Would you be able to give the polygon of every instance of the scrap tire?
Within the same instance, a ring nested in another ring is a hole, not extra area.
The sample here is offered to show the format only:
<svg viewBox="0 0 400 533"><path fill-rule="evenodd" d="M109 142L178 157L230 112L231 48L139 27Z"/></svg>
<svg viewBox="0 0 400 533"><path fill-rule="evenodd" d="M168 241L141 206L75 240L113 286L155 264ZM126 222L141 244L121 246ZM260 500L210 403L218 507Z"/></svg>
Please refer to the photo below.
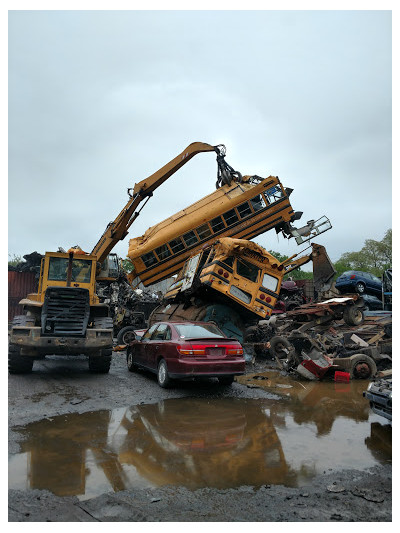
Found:
<svg viewBox="0 0 400 533"><path fill-rule="evenodd" d="M375 363L373 359L367 355L361 354L355 354L350 357L350 366L349 371L351 379L365 379L372 378L377 372L377 368Z"/></svg>
<svg viewBox="0 0 400 533"><path fill-rule="evenodd" d="M224 386L230 386L234 381L234 376L219 376L218 379L219 383Z"/></svg>
<svg viewBox="0 0 400 533"><path fill-rule="evenodd" d="M167 365L164 359L161 359L158 365L157 374L157 379L159 386L163 388L167 388L169 387L171 383L171 379L168 374L168 370Z"/></svg>
<svg viewBox="0 0 400 533"><path fill-rule="evenodd" d="M126 326L120 330L117 336L117 343L120 345L127 345L131 342L136 339L135 331L135 327L133 326Z"/></svg>
<svg viewBox="0 0 400 533"><path fill-rule="evenodd" d="M133 359L133 351L132 349L128 349L127 356L127 366L129 371L131 372L135 372L137 368L137 366L134 362Z"/></svg>
<svg viewBox="0 0 400 533"><path fill-rule="evenodd" d="M350 326L357 326L363 323L364 321L364 314L362 309L361 308L354 305L353 305L345 307L343 313L343 319L346 324Z"/></svg>
<svg viewBox="0 0 400 533"><path fill-rule="evenodd" d="M103 349L100 356L89 356L89 371L92 373L108 373L110 369L112 356L111 354L113 350L109 349Z"/></svg>
<svg viewBox="0 0 400 533"><path fill-rule="evenodd" d="M290 351L292 349L292 345L286 337L279 336L275 336L270 339L270 353L275 357L279 359L287 359L288 357L286 350Z"/></svg>
<svg viewBox="0 0 400 533"><path fill-rule="evenodd" d="M9 345L8 360L8 368L10 374L17 374L28 373L32 372L33 364L33 358L29 356L20 356L20 348L14 345Z"/></svg>

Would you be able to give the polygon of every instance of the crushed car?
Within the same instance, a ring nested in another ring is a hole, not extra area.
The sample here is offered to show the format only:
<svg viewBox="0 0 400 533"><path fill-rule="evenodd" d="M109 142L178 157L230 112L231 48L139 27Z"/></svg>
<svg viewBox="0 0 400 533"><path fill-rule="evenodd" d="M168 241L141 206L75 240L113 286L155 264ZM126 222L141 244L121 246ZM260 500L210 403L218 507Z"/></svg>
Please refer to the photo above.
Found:
<svg viewBox="0 0 400 533"><path fill-rule="evenodd" d="M369 400L372 411L381 416L387 419L391 422L392 420L392 377L388 378L384 378L370 383L366 391L362 392L364 397Z"/></svg>

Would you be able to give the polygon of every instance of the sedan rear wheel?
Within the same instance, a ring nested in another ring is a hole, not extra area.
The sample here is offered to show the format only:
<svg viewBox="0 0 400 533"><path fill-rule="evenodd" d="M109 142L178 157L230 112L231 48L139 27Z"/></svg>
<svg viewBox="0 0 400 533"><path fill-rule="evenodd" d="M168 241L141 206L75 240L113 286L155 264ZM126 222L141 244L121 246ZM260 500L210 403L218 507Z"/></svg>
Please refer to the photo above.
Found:
<svg viewBox="0 0 400 533"><path fill-rule="evenodd" d="M365 285L361 282L357 282L355 286L355 291L360 294L363 294L365 291Z"/></svg>
<svg viewBox="0 0 400 533"><path fill-rule="evenodd" d="M170 376L169 378L168 372L167 365L164 359L162 359L159 363L157 373L157 378L159 386L163 388L167 388L170 385L171 381Z"/></svg>

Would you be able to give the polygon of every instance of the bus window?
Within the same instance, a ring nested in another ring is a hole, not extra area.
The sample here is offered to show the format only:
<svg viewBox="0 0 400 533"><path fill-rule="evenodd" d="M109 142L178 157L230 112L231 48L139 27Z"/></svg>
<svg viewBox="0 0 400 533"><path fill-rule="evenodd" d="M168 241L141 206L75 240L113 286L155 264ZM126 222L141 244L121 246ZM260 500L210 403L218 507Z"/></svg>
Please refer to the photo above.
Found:
<svg viewBox="0 0 400 533"><path fill-rule="evenodd" d="M254 211L256 212L266 207L266 203L265 200L261 194L260 194L249 201Z"/></svg>
<svg viewBox="0 0 400 533"><path fill-rule="evenodd" d="M272 203L282 198L283 197L283 193L279 185L275 185L266 191L265 192L267 199L269 203Z"/></svg>
<svg viewBox="0 0 400 533"><path fill-rule="evenodd" d="M141 258L146 267L149 267L158 262L153 252L149 252L149 253L143 255Z"/></svg>
<svg viewBox="0 0 400 533"><path fill-rule="evenodd" d="M238 206L237 209L241 218L244 218L251 214L252 214L252 212L248 203L249 202L244 202L244 203Z"/></svg>
<svg viewBox="0 0 400 533"><path fill-rule="evenodd" d="M178 238L173 240L168 243L171 249L174 254L179 252L184 249L184 245L181 238L179 236Z"/></svg>
<svg viewBox="0 0 400 533"><path fill-rule="evenodd" d="M264 274L262 284L262 286L269 290L275 293L278 285L278 279L268 274Z"/></svg>
<svg viewBox="0 0 400 533"><path fill-rule="evenodd" d="M230 266L228 267L233 268L234 257L230 256L220 260L225 265Z"/></svg>
<svg viewBox="0 0 400 533"><path fill-rule="evenodd" d="M171 254L170 250L169 249L166 244L163 245L155 249L155 251L160 261L161 260L168 258Z"/></svg>
<svg viewBox="0 0 400 533"><path fill-rule="evenodd" d="M249 281L256 282L257 280L260 269L254 265L248 262L241 259L237 258L236 266L236 270L237 274L249 280Z"/></svg>
<svg viewBox="0 0 400 533"><path fill-rule="evenodd" d="M200 240L202 240L212 235L212 233L208 225L209 224L203 224L203 225L197 228L196 229L198 235Z"/></svg>
<svg viewBox="0 0 400 533"><path fill-rule="evenodd" d="M236 223L239 219L234 209L232 209L223 214L223 217L227 226L230 226Z"/></svg>
<svg viewBox="0 0 400 533"><path fill-rule="evenodd" d="M189 247L194 244L198 242L198 239L194 231L189 231L189 232L183 235L183 239L187 247Z"/></svg>
<svg viewBox="0 0 400 533"><path fill-rule="evenodd" d="M225 228L224 222L223 221L221 217L220 216L211 220L210 224L213 231L215 233Z"/></svg>

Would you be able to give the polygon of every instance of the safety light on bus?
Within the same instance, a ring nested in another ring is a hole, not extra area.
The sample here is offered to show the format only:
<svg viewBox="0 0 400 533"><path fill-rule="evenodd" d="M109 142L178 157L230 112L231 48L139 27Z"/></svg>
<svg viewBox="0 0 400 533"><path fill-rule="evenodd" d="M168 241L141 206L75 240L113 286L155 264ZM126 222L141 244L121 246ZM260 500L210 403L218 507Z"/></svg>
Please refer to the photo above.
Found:
<svg viewBox="0 0 400 533"><path fill-rule="evenodd" d="M263 294L264 293L260 294L260 299L263 300L265 299L265 295Z"/></svg>
<svg viewBox="0 0 400 533"><path fill-rule="evenodd" d="M273 265L272 263L272 268L275 269L279 266L275 263Z"/></svg>
<svg viewBox="0 0 400 533"><path fill-rule="evenodd" d="M224 271L220 268L219 270L218 268L218 274L222 275Z"/></svg>
<svg viewBox="0 0 400 533"><path fill-rule="evenodd" d="M230 275L226 272L224 272L223 276L225 277L223 278L228 278L229 276Z"/></svg>
<svg viewBox="0 0 400 533"><path fill-rule="evenodd" d="M271 297L266 297L266 302L271 302Z"/></svg>
<svg viewBox="0 0 400 533"><path fill-rule="evenodd" d="M284 267L282 266L284 265L279 265L278 268L279 271L282 271Z"/></svg>

